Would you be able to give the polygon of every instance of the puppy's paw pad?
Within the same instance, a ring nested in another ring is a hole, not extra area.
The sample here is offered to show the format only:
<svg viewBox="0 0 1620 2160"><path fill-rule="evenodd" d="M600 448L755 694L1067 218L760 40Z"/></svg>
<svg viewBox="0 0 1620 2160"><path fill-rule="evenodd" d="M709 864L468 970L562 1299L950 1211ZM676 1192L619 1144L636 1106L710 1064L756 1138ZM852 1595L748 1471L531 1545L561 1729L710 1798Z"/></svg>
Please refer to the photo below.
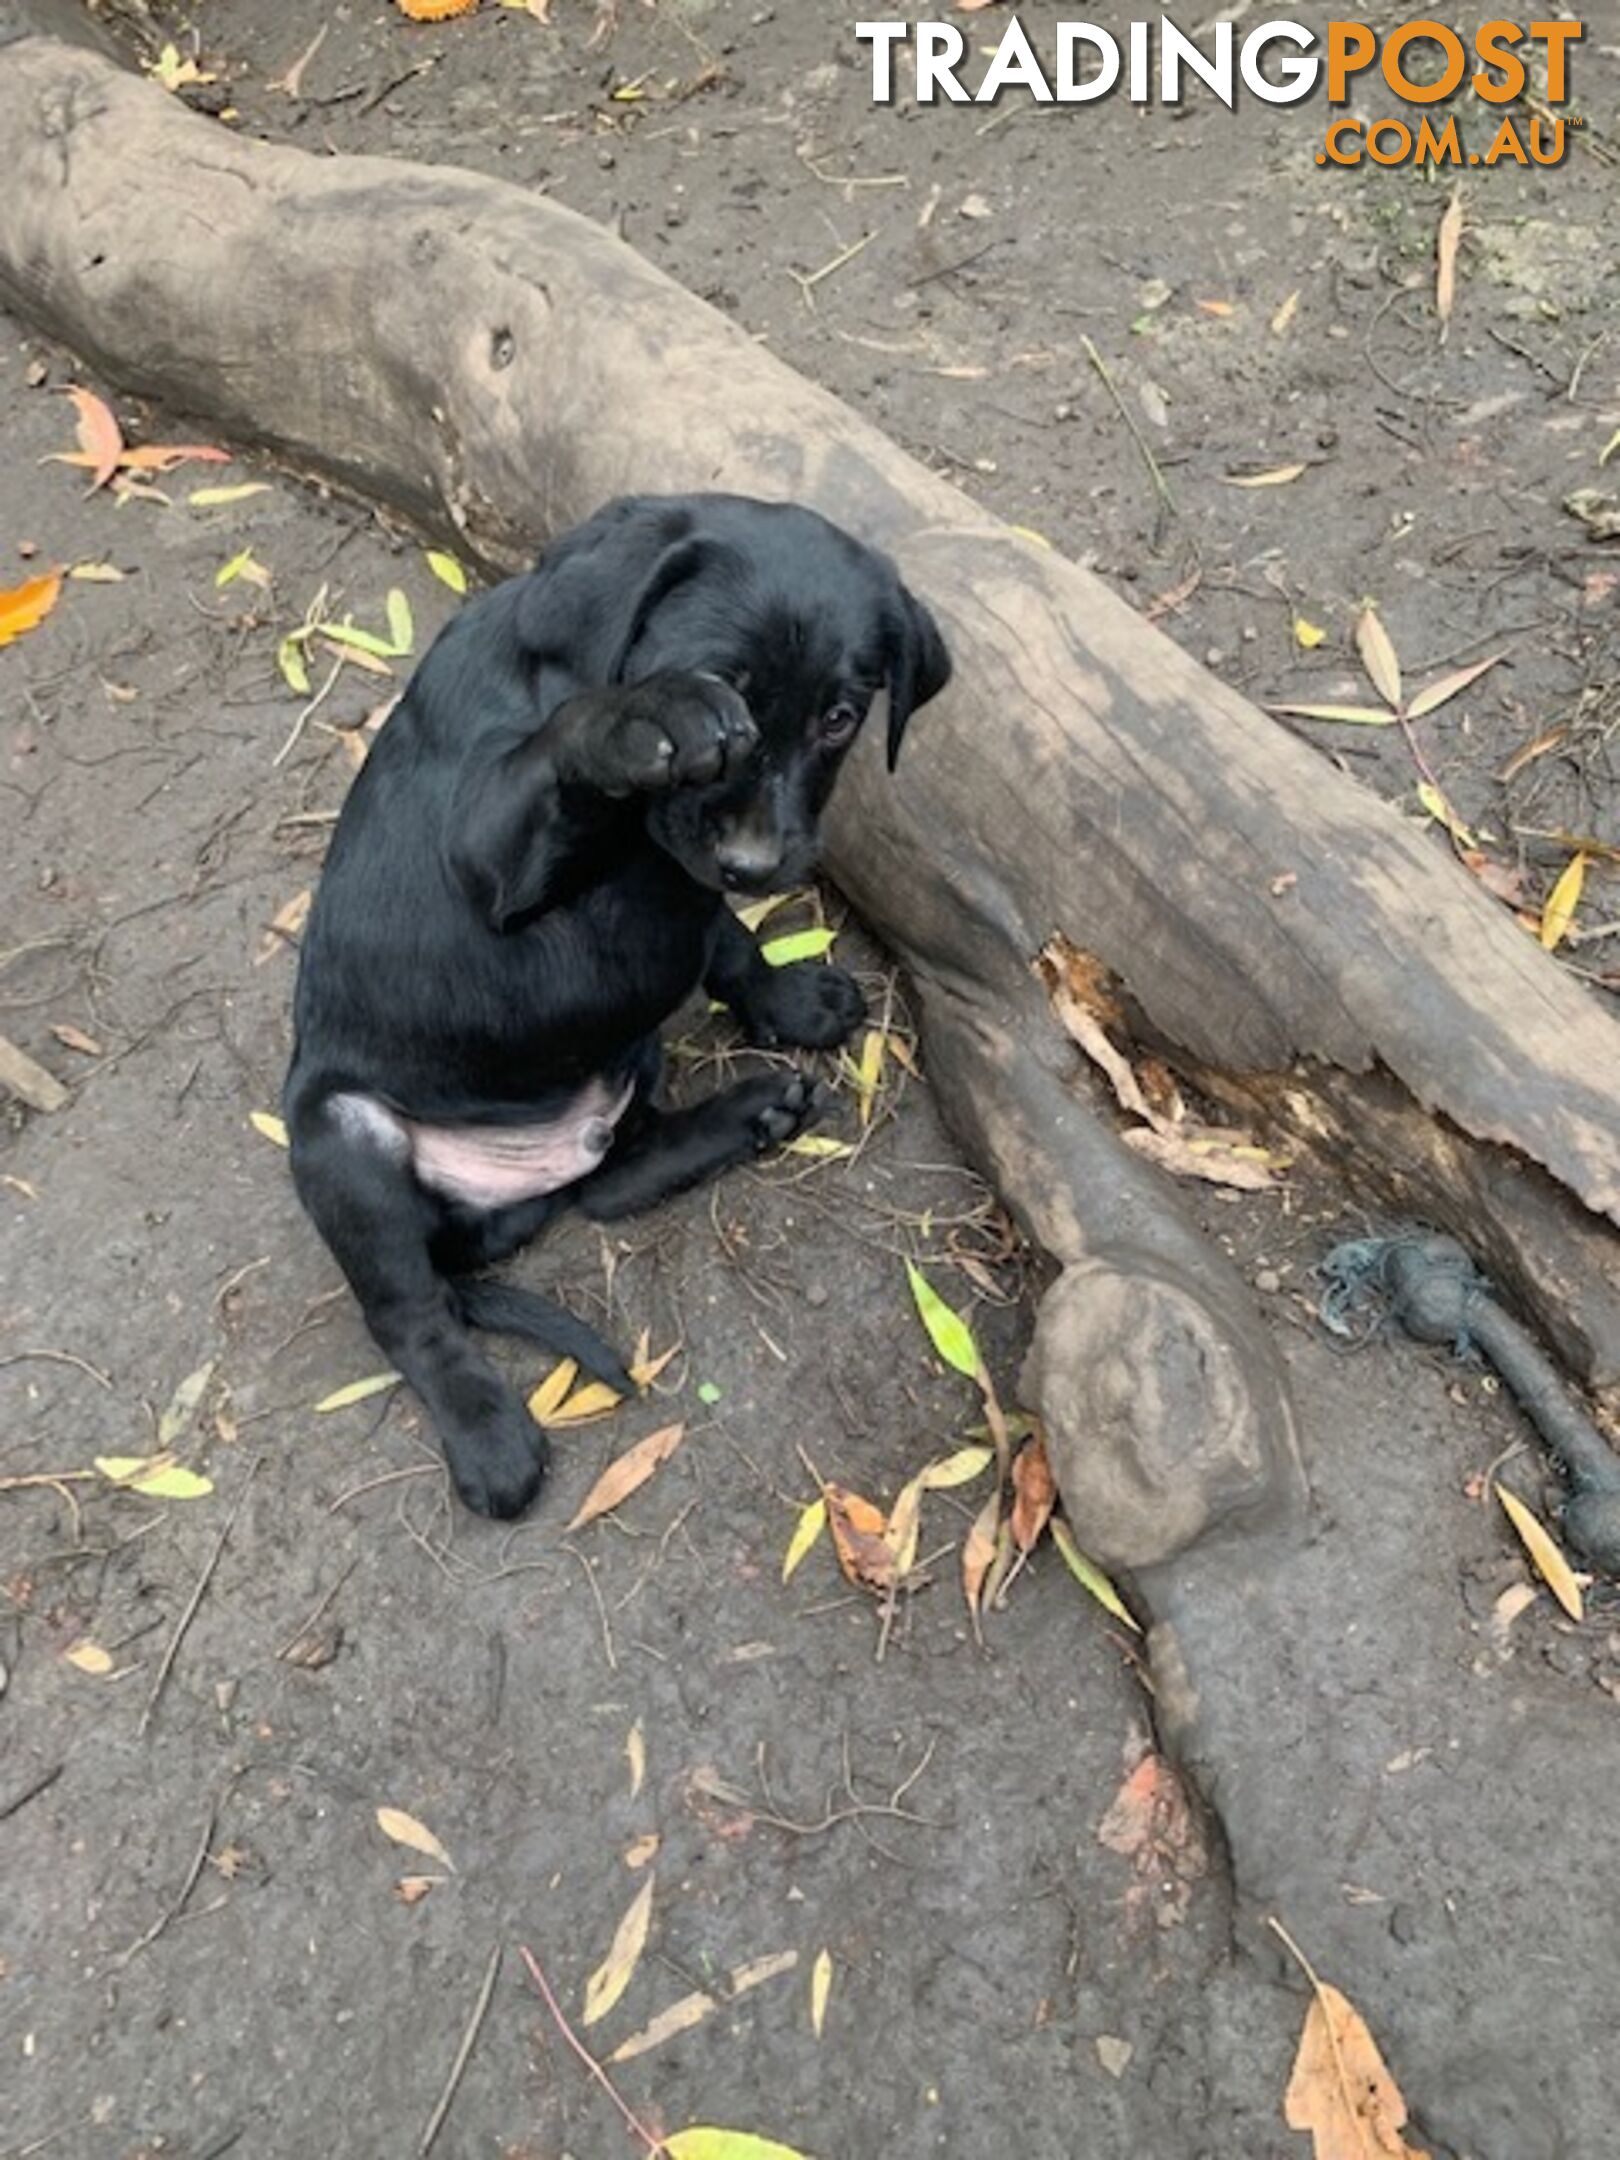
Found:
<svg viewBox="0 0 1620 2160"><path fill-rule="evenodd" d="M446 1445L446 1460L459 1497L471 1512L495 1520L511 1520L525 1513L537 1497L547 1468L547 1452L541 1434L521 1410L475 1440ZM529 1427L526 1433L518 1426L517 1418Z"/></svg>
<svg viewBox="0 0 1620 2160"><path fill-rule="evenodd" d="M754 1041L769 1045L787 1044L807 1048L831 1048L846 1040L867 1014L866 998L852 976L840 968L816 962L796 962L777 970L764 995L745 1013L745 1022Z"/></svg>
<svg viewBox="0 0 1620 2160"><path fill-rule="evenodd" d="M825 1090L805 1075L795 1073L778 1087L774 1099L766 1102L754 1111L752 1121L756 1149L761 1153L783 1145L810 1127L824 1114L828 1100Z"/></svg>

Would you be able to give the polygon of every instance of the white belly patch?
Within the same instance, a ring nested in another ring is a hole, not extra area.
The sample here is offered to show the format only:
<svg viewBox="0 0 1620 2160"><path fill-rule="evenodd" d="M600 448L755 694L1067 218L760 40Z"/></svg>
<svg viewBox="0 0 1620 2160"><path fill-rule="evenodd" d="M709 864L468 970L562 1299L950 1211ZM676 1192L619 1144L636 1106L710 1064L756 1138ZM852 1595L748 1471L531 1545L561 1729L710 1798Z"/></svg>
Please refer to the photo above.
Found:
<svg viewBox="0 0 1620 2160"><path fill-rule="evenodd" d="M441 1126L408 1119L365 1096L337 1097L334 1106L350 1131L360 1131L389 1147L408 1146L414 1171L422 1184L458 1204L489 1211L558 1191L595 1171L610 1150L616 1127L633 1097L631 1081L615 1096L604 1080L594 1077L565 1108L547 1120L530 1125L469 1123Z"/></svg>

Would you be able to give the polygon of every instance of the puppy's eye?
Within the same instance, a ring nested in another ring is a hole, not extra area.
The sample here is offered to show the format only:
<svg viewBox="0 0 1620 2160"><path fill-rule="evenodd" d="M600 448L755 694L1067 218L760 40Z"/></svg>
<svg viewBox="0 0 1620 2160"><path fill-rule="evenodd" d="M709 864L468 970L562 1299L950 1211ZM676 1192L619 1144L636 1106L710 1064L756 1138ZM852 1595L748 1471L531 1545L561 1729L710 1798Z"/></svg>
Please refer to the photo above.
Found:
<svg viewBox="0 0 1620 2160"><path fill-rule="evenodd" d="M838 747L850 741L860 725L862 714L860 708L847 699L835 704L822 715L818 725L818 737L825 746Z"/></svg>

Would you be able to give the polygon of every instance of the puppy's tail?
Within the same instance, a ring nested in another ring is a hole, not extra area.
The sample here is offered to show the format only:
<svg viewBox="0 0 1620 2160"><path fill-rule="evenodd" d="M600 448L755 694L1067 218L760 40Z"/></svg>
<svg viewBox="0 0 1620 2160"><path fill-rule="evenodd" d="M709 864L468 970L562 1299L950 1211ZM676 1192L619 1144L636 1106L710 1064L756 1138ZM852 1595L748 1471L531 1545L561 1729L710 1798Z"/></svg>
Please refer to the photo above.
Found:
<svg viewBox="0 0 1620 2160"><path fill-rule="evenodd" d="M454 1287L463 1320L469 1327L520 1337L558 1355L569 1358L622 1395L634 1396L635 1385L616 1352L590 1327L560 1305L532 1291L499 1281L459 1278Z"/></svg>

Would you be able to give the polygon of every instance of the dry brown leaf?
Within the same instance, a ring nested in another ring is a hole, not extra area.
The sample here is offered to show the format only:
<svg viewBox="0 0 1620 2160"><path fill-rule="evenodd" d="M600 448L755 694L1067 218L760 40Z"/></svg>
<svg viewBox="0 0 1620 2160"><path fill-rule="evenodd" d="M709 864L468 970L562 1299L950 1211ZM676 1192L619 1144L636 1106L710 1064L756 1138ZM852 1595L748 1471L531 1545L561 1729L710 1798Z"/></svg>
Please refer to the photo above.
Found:
<svg viewBox="0 0 1620 2160"><path fill-rule="evenodd" d="M588 1981L581 2021L586 2027L596 2023L612 2009L627 1989L647 1940L656 1878L650 1874L618 1925L607 1956Z"/></svg>
<svg viewBox="0 0 1620 2160"><path fill-rule="evenodd" d="M261 965L297 941L307 922L312 903L312 888L305 887L293 895L271 918L255 961L255 965Z"/></svg>
<svg viewBox="0 0 1620 2160"><path fill-rule="evenodd" d="M1414 695L1406 709L1408 719L1423 717L1448 701L1471 683L1502 662L1508 656L1505 650L1478 662L1436 678Z"/></svg>
<svg viewBox="0 0 1620 2160"><path fill-rule="evenodd" d="M61 590L62 580L60 573L53 571L30 579L18 586L0 591L0 647L4 647L39 625L55 606Z"/></svg>
<svg viewBox="0 0 1620 2160"><path fill-rule="evenodd" d="M1036 1436L1026 1443L1013 1463L1012 1475L1014 1499L1011 1521L1013 1539L1021 1551L1028 1552L1035 1546L1049 1521L1056 1501L1056 1486L1042 1438Z"/></svg>
<svg viewBox="0 0 1620 2160"><path fill-rule="evenodd" d="M1314 2141L1314 2160L1427 2160L1399 2135L1407 2120L1406 2104L1362 2018L1345 1996L1311 1974L1314 1996L1307 2014L1284 2104L1285 2121L1292 2128L1310 2132Z"/></svg>
<svg viewBox="0 0 1620 2160"><path fill-rule="evenodd" d="M1455 298L1457 253L1464 226L1464 216L1461 188L1454 188L1439 221L1436 245L1436 307L1441 329L1441 343L1447 338Z"/></svg>
<svg viewBox="0 0 1620 2160"><path fill-rule="evenodd" d="M435 1860L447 1868L453 1866L447 1851L431 1830L410 1814L392 1807L384 1806L376 1809L376 1821L383 1834L395 1842Z"/></svg>
<svg viewBox="0 0 1620 2160"><path fill-rule="evenodd" d="M431 1889L446 1878L438 1876L413 1875L401 1878L394 1886L394 1894L406 1907L413 1906L427 1896Z"/></svg>
<svg viewBox="0 0 1620 2160"><path fill-rule="evenodd" d="M885 1542L886 1520L883 1512L865 1498L833 1483L824 1487L828 1520L840 1566L848 1581L880 1592L890 1590L897 1578L896 1560Z"/></svg>
<svg viewBox="0 0 1620 2160"><path fill-rule="evenodd" d="M123 460L125 447L120 425L109 407L96 394L73 385L64 391L74 405L78 416L76 430L82 460L92 472L92 491L106 485Z"/></svg>
<svg viewBox="0 0 1620 2160"><path fill-rule="evenodd" d="M1135 1879L1125 1898L1127 1914L1133 1921L1162 1927L1183 1920L1196 1882L1208 1872L1208 1853L1183 1780L1165 1758L1148 1749L1132 1760L1126 1777L1097 1830L1098 1843L1130 1862Z"/></svg>
<svg viewBox="0 0 1620 2160"><path fill-rule="evenodd" d="M655 1833L647 1833L633 1842L624 1855L626 1866L633 1872L638 1872L655 1858L661 1843L661 1837Z"/></svg>
<svg viewBox="0 0 1620 2160"><path fill-rule="evenodd" d="M1309 463L1302 461L1255 473L1222 475L1225 484L1244 489L1258 489L1291 484L1309 470Z"/></svg>
<svg viewBox="0 0 1620 2160"><path fill-rule="evenodd" d="M651 2050L700 2023L720 2006L715 1997L703 1992L696 1992L681 1998L653 2019L645 2028L619 2044L605 2059L612 2064L621 2064Z"/></svg>
<svg viewBox="0 0 1620 2160"><path fill-rule="evenodd" d="M644 1329L638 1339L634 1360L628 1368L630 1376L638 1390L647 1390L680 1352L683 1344L678 1340L661 1353L652 1354L650 1348L650 1332Z"/></svg>
<svg viewBox="0 0 1620 2160"><path fill-rule="evenodd" d="M63 1046L86 1056L99 1057L103 1055L103 1046L99 1040L71 1023L51 1023L50 1032Z"/></svg>
<svg viewBox="0 0 1620 2160"><path fill-rule="evenodd" d="M630 1771L630 1796L632 1800L639 1796L645 1778L646 1756L644 1735L641 1723L638 1718L627 1735L626 1753Z"/></svg>
<svg viewBox="0 0 1620 2160"><path fill-rule="evenodd" d="M1281 303L1271 318L1269 327L1272 335L1283 336L1291 325L1297 311L1301 295L1300 289L1296 288Z"/></svg>
<svg viewBox="0 0 1620 2160"><path fill-rule="evenodd" d="M1393 644L1375 608L1368 604L1358 616L1355 628L1355 641L1368 676L1379 693L1394 710L1402 710L1402 682L1400 666Z"/></svg>
<svg viewBox="0 0 1620 2160"><path fill-rule="evenodd" d="M572 1532L617 1507L647 1482L673 1453L684 1437L685 1423L675 1423L650 1434L617 1457L599 1477L567 1527Z"/></svg>
<svg viewBox="0 0 1620 2160"><path fill-rule="evenodd" d="M1000 1519L1000 1490L990 1495L973 1522L963 1546L962 1575L964 1595L971 1614L977 1626L980 1601L988 1573L995 1560Z"/></svg>

